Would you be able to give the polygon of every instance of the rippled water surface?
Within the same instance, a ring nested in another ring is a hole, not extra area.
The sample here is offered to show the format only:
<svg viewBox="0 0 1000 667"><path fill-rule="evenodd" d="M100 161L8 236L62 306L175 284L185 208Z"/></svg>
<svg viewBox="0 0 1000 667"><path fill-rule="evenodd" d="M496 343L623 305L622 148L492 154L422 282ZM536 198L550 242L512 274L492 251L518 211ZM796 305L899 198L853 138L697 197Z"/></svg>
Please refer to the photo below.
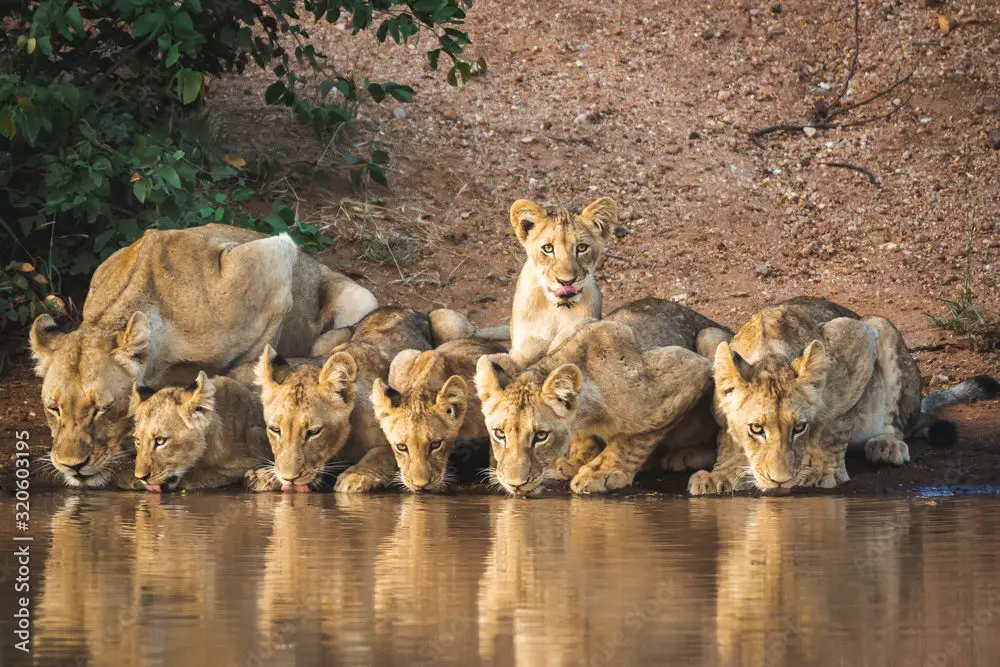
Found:
<svg viewBox="0 0 1000 667"><path fill-rule="evenodd" d="M27 657L11 648L13 520L0 525L4 554L0 600L4 630L0 664L79 665L543 665L844 665L994 666L1000 664L1000 498L877 499L822 497L702 499L634 499L457 497L197 494L184 496L97 493L37 496L31 501L33 652ZM4 517L13 516L13 501L3 499Z"/></svg>

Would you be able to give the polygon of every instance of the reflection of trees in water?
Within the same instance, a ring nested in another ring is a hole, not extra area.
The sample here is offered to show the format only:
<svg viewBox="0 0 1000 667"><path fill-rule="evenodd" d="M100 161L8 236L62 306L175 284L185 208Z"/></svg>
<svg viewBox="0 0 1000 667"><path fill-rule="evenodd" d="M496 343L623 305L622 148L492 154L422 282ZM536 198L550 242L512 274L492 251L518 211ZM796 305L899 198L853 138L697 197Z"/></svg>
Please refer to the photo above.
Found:
<svg viewBox="0 0 1000 667"><path fill-rule="evenodd" d="M283 665L287 664L514 665L578 665L659 664L788 666L846 664L941 665L994 665L1000 652L1000 504L994 500L921 501L830 498L647 500L378 497L366 498L270 494L252 497L97 494L63 498L49 521L52 539L36 590L35 664L159 664L167 660L198 664Z"/></svg>

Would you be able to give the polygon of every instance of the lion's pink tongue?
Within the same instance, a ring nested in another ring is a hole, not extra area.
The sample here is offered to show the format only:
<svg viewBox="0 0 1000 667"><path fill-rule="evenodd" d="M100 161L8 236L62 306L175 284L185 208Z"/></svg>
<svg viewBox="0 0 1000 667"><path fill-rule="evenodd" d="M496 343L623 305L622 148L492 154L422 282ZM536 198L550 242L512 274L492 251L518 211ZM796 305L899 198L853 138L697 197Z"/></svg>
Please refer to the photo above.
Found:
<svg viewBox="0 0 1000 667"><path fill-rule="evenodd" d="M309 487L306 485L298 485L294 487L297 492L302 493L309 493L310 491Z"/></svg>
<svg viewBox="0 0 1000 667"><path fill-rule="evenodd" d="M568 286L563 286L555 291L555 295L559 297L566 297L575 295L579 293L579 291L573 284Z"/></svg>
<svg viewBox="0 0 1000 667"><path fill-rule="evenodd" d="M281 489L282 492L286 492L291 491L293 487L292 486L291 484L282 484Z"/></svg>
<svg viewBox="0 0 1000 667"><path fill-rule="evenodd" d="M146 485L147 492L158 493L162 493L161 485L157 484L153 485Z"/></svg>

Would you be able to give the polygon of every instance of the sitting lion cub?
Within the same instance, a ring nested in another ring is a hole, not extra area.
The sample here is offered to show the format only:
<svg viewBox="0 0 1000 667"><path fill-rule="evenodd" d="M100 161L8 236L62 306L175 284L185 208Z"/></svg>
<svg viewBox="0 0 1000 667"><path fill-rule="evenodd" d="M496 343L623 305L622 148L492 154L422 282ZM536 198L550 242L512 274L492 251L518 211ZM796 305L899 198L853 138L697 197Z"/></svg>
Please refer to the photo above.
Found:
<svg viewBox="0 0 1000 667"><path fill-rule="evenodd" d="M392 448L403 484L412 491L439 491L447 487L446 475L450 454L456 441L486 438L487 434L478 399L475 394L468 396L468 382L474 379L477 360L483 355L501 353L505 350L499 344L473 339L463 339L449 342L431 351L404 350L397 355L390 366L388 384L376 378L373 384L371 399L376 418Z"/></svg>
<svg viewBox="0 0 1000 667"><path fill-rule="evenodd" d="M689 491L695 495L729 492L745 488L784 492L796 486L833 488L849 480L844 456L849 446L863 446L870 461L900 465L911 460L905 439L934 421L928 413L943 405L989 397L997 384L990 378L978 378L924 400L925 414L921 414L921 382L917 366L898 331L889 321L879 317L860 318L855 313L823 299L797 298L760 311L736 333L731 346L724 343L717 347L714 370L715 388L714 411L720 427L717 461L712 472L699 471L690 478Z"/></svg>
<svg viewBox="0 0 1000 667"><path fill-rule="evenodd" d="M340 453L356 464L339 475L334 491L348 493L365 492L389 483L395 478L396 468L392 453L375 418L370 400L373 381L387 378L391 359L403 349L430 350L433 340L431 321L427 314L404 308L383 307L366 316L356 328L350 341L335 347L327 360L301 364L293 368L272 362L272 351L266 347L258 363L257 380L261 387L267 433L274 456L273 475L258 470L248 484L253 491L290 490L306 491L320 482L330 460Z"/></svg>
<svg viewBox="0 0 1000 667"><path fill-rule="evenodd" d="M147 490L157 492L167 489L198 489L220 487L239 481L252 469L261 467L269 456L261 405L258 399L240 383L225 377L208 378L204 372L200 372L194 384L186 388L169 387L156 391L135 385L129 408L134 418L134 436L137 448L135 477Z"/></svg>
<svg viewBox="0 0 1000 667"><path fill-rule="evenodd" d="M515 291L510 326L512 358L519 364L527 364L543 355L560 331L590 319L600 319L602 298L594 273L600 261L604 247L617 221L616 205L613 199L605 197L591 203L577 216L562 208L552 217L536 203L520 199L511 206L510 217L515 234L527 253L527 259L520 272Z"/></svg>
<svg viewBox="0 0 1000 667"><path fill-rule="evenodd" d="M495 479L508 493L525 496L539 489L560 457L575 457L573 450L589 450L595 437L607 442L607 447L579 469L569 484L574 493L601 492L628 486L644 462L707 393L711 385L711 362L695 352L678 346L642 350L631 327L609 320L586 324L555 350L517 375L508 355L483 356L477 363L476 383L496 462Z"/></svg>

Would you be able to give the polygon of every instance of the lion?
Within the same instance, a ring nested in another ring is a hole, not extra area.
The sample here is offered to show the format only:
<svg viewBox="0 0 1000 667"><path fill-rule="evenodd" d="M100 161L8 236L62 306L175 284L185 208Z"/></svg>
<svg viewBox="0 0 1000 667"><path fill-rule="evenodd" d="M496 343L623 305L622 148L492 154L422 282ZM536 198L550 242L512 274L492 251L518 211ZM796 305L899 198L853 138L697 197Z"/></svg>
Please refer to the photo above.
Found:
<svg viewBox="0 0 1000 667"><path fill-rule="evenodd" d="M907 349L901 334L888 320L880 317L861 317L846 308L824 300L800 297L757 312L737 333L731 344L718 344L714 366L715 393L713 409L720 428L717 461L712 471L695 472L688 484L692 495L724 493L753 487L766 492L787 493L794 487L833 488L849 480L845 459L848 447L863 447L869 461L901 465L911 460L906 439L929 427L932 442L946 430L935 426L932 412L944 405L995 397L1000 387L994 378L978 377L946 392L928 396L921 410L921 381L917 365Z"/></svg>
<svg viewBox="0 0 1000 667"><path fill-rule="evenodd" d="M643 351L632 328L610 319L586 324L555 350L519 373L509 355L492 355L479 358L475 381L497 466L492 473L497 484L513 496L533 495L564 464L575 470L569 487L578 494L597 493L629 486L642 464L704 397L711 385L711 361L695 352L680 346L660 347ZM596 438L608 444L604 450L596 454Z"/></svg>
<svg viewBox="0 0 1000 667"><path fill-rule="evenodd" d="M602 297L595 275L606 243L617 221L617 208L614 199L603 197L592 202L576 216L562 207L551 217L539 204L526 200L517 200L510 208L510 218L514 233L526 252L527 258L521 270L516 286L510 323L511 355L518 363L525 365L541 356L561 330L601 316Z"/></svg>
<svg viewBox="0 0 1000 667"><path fill-rule="evenodd" d="M347 493L368 491L394 481L397 465L375 417L370 400L373 381L387 378L391 359L404 349L429 350L433 344L432 324L427 314L404 308L383 307L370 314L357 326L351 340L334 348L328 359L291 366L272 360L269 347L261 355L257 368L257 381L260 385L268 436L274 456L273 469L256 471L249 484L253 491L289 490L306 491L321 484L325 475L331 471L331 460L339 454L356 464L339 475L334 490Z"/></svg>
<svg viewBox="0 0 1000 667"><path fill-rule="evenodd" d="M129 409L134 418L134 435L137 453L134 475L136 482L148 491L189 490L222 487L242 480L250 470L262 467L270 453L264 427L263 411L259 399L248 389L238 382L223 376L210 379L202 370L192 385L183 388L169 387L156 391L135 384Z"/></svg>
<svg viewBox="0 0 1000 667"><path fill-rule="evenodd" d="M488 438L477 395L469 395L468 383L475 377L477 359L484 355L501 353L505 350L499 344L473 339L462 339L449 342L430 351L404 350L395 357L391 364L387 384L377 377L373 383L371 401L376 418L392 449L403 485L412 491L442 491L448 487L448 461L456 441L469 441Z"/></svg>
<svg viewBox="0 0 1000 667"><path fill-rule="evenodd" d="M268 342L286 356L310 355L315 344L327 345L323 338L359 320L378 305L370 291L302 254L287 235L268 237L246 229L214 224L186 230L149 230L135 243L114 253L96 269L84 306L82 324L74 332L62 333L49 315L40 315L31 326L30 341L38 375L43 379L41 394L45 415L53 435L51 461L70 486L102 487L109 482L130 452L128 408L133 383L156 388L190 382L200 370L220 375L245 362L255 360Z"/></svg>

